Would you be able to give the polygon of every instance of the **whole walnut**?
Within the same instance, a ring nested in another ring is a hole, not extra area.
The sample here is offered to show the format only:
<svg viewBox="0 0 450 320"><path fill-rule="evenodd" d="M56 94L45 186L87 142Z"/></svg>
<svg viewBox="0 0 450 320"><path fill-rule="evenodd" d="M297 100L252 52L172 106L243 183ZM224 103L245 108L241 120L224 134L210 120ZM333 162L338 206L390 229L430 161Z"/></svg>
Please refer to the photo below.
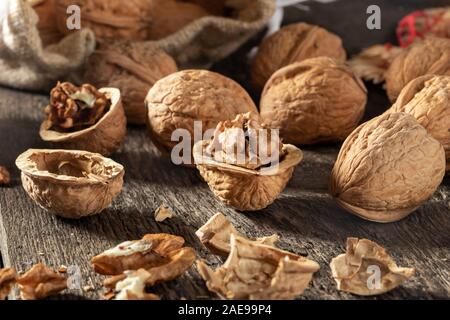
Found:
<svg viewBox="0 0 450 320"><path fill-rule="evenodd" d="M211 14L219 16L224 15L226 8L226 0L180 0L183 2L192 3L198 5L207 10Z"/></svg>
<svg viewBox="0 0 450 320"><path fill-rule="evenodd" d="M347 139L344 143L339 154L331 175L330 191L339 205L350 212L368 220L379 222L392 222L402 219L421 206L423 202L430 198L440 184L445 174L445 153L442 145L429 134L411 115L404 113L388 113L375 118L357 128Z"/></svg>
<svg viewBox="0 0 450 320"><path fill-rule="evenodd" d="M234 119L239 113L257 112L257 108L248 94L241 86L234 81L217 73L204 70L184 70L170 75L158 81L149 91L146 100L146 104L148 112L148 123L153 142L163 151L169 152L178 143L170 140L175 129L186 129L194 138L194 121L201 121L203 134L206 130L215 128L220 121ZM192 138L192 144L196 142Z"/></svg>
<svg viewBox="0 0 450 320"><path fill-rule="evenodd" d="M332 141L342 141L356 128L364 113L367 100L367 92L363 83L351 70L347 65L331 58L321 57L306 60L302 62L289 65L275 72L265 86L260 103L260 110L263 121L272 128L280 128L280 135L286 143L301 145Z"/></svg>
<svg viewBox="0 0 450 320"><path fill-rule="evenodd" d="M424 75L412 81L404 87L395 103L387 112L404 112L410 114L415 117L418 122L437 140L443 145L446 153L447 165L447 170L450 170L450 76Z"/></svg>
<svg viewBox="0 0 450 320"><path fill-rule="evenodd" d="M171 57L161 50L154 46L150 46L139 43L126 43L119 45L102 45L89 59L84 75L84 81L91 83L99 87L113 87L121 89L123 104L128 123L135 124L146 124L147 114L144 102L146 96L150 88L160 79L178 70L176 63Z"/></svg>
<svg viewBox="0 0 450 320"><path fill-rule="evenodd" d="M152 40L158 40L166 37L178 31L192 22L203 17L210 15L211 14L202 7L193 3L183 2L179 2L171 0L153 0L150 2L151 26L149 33L148 38Z"/></svg>
<svg viewBox="0 0 450 320"><path fill-rule="evenodd" d="M121 0L56 0L56 18L59 31L65 34L72 32L67 26L67 20L69 16L67 13L67 8L72 5L78 5L81 9L81 27L91 29L99 41L122 39L133 40L143 40L147 39L152 20L150 16L150 10L151 8L149 0L129 0L125 1Z"/></svg>
<svg viewBox="0 0 450 320"><path fill-rule="evenodd" d="M428 74L445 75L450 75L450 39L433 37L429 37L424 40L415 43L401 53L395 58L387 71L385 76L386 80L386 89L390 100L394 103L402 89L412 80L420 76Z"/></svg>
<svg viewBox="0 0 450 320"><path fill-rule="evenodd" d="M253 83L256 87L262 89L267 81L275 71L289 64L296 62L300 62L306 59L322 56L327 56L342 61L346 61L346 53L342 45L342 41L339 36L329 32L321 27L304 23L299 23L286 26L264 40L260 46L259 50L252 63L251 71L251 75Z"/></svg>

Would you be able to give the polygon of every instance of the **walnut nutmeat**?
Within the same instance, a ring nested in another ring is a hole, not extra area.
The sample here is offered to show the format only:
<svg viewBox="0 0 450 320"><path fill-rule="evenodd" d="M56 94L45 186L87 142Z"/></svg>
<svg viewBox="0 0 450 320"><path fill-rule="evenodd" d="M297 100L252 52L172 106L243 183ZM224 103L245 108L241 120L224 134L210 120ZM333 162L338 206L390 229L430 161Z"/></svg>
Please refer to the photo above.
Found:
<svg viewBox="0 0 450 320"><path fill-rule="evenodd" d="M20 291L22 300L37 300L44 299L50 296L55 295L67 288L67 278L64 277L55 272L48 267L42 264L37 264L24 274L19 277L17 281Z"/></svg>
<svg viewBox="0 0 450 320"><path fill-rule="evenodd" d="M15 284L17 280L17 274L15 270L10 268L3 268L5 269L0 269L0 301L4 300L9 294Z"/></svg>
<svg viewBox="0 0 450 320"><path fill-rule="evenodd" d="M0 166L0 186L9 185L11 181L10 174L6 167Z"/></svg>

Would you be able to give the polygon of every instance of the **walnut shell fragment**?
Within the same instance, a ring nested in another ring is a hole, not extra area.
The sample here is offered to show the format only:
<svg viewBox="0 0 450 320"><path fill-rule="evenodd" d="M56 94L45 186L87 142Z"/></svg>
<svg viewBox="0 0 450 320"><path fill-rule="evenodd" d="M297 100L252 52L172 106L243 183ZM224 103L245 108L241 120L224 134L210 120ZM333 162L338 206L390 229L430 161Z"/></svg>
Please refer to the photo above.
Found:
<svg viewBox="0 0 450 320"><path fill-rule="evenodd" d="M83 151L55 150L46 150L30 149L17 158L16 165L22 172L21 176L24 189L37 204L46 210L64 218L76 219L99 213L109 206L115 197L120 193L123 183L124 167L110 159L102 157L101 155Z"/></svg>
<svg viewBox="0 0 450 320"><path fill-rule="evenodd" d="M212 253L226 257L230 254L230 241L231 235L240 236L238 237L244 238L224 215L219 212L212 217L200 228L195 233L203 245L207 247ZM254 241L257 243L272 246L279 240L279 236L275 234L271 236L258 238Z"/></svg>
<svg viewBox="0 0 450 320"><path fill-rule="evenodd" d="M16 282L17 278L17 274L15 270L10 268L3 268L5 269L0 269L0 301L5 300L9 294Z"/></svg>
<svg viewBox="0 0 450 320"><path fill-rule="evenodd" d="M274 72L290 64L312 58L323 56L334 58L340 61L346 61L346 53L342 45L342 41L339 36L329 32L321 27L304 23L299 23L286 26L264 40L260 46L259 50L252 63L251 70L251 77L254 84L257 88L262 89Z"/></svg>
<svg viewBox="0 0 450 320"><path fill-rule="evenodd" d="M5 167L1 166L0 167L0 186L2 186L9 185L11 181L10 174L8 170Z"/></svg>
<svg viewBox="0 0 450 320"><path fill-rule="evenodd" d="M209 129L215 128L220 121L234 119L239 113L257 112L257 108L248 94L241 86L234 81L217 73L205 70L184 70L172 74L158 81L149 91L145 102L148 110L148 126L153 142L164 152L169 152L179 143L171 139L175 130L188 130L193 145L194 141L194 121L200 121L202 135Z"/></svg>
<svg viewBox="0 0 450 320"><path fill-rule="evenodd" d="M366 239L348 238L346 253L338 256L333 259L330 264L332 275L336 282L338 290L349 292L357 295L366 296L378 295L392 290L413 276L416 271L412 268L407 268L399 267L388 254L384 248L373 242Z"/></svg>
<svg viewBox="0 0 450 320"><path fill-rule="evenodd" d="M101 154L107 156L113 153L119 149L126 133L126 119L122 104L120 90L113 88L104 88L97 90L101 93L104 93L106 97L110 100L111 104L109 108L99 120L83 129L72 131L62 131L49 126L48 120L43 122L40 129L40 135L43 140L54 144L59 147L66 149L83 150ZM69 98L67 102L73 101L75 99ZM84 99L91 99L87 95ZM62 95L58 93L59 98Z"/></svg>
<svg viewBox="0 0 450 320"><path fill-rule="evenodd" d="M356 75L366 81L370 81L376 84L385 82L385 75L389 67L393 61L403 50L402 48L386 44L387 45L375 45L365 49L357 55L351 58L348 62L350 67Z"/></svg>
<svg viewBox="0 0 450 320"><path fill-rule="evenodd" d="M387 112L404 112L410 114L437 140L444 146L447 162L446 171L450 170L450 76L424 75L413 80L403 88L396 102Z"/></svg>
<svg viewBox="0 0 450 320"><path fill-rule="evenodd" d="M184 238L168 234L146 234L141 240L127 241L92 258L91 262L95 272L104 275L118 275L128 270L136 270L142 268L149 269L167 264L171 259L167 256L172 252L182 248L184 244Z"/></svg>
<svg viewBox="0 0 450 320"><path fill-rule="evenodd" d="M450 39L432 37L428 37L421 41L417 41L408 48L400 53L393 61L386 73L386 85L387 93L391 102L395 102L402 89L412 80L420 76L428 74L445 75L450 75Z"/></svg>
<svg viewBox="0 0 450 320"><path fill-rule="evenodd" d="M161 204L157 209L155 212L154 217L156 222L162 222L173 217L174 215L173 211L167 206L165 204Z"/></svg>
<svg viewBox="0 0 450 320"><path fill-rule="evenodd" d="M214 271L209 268L203 261L198 261L197 267L209 290L226 299L247 300L271 300L292 299L303 293L312 278L313 274L318 271L320 267L316 262L270 246L259 244L231 234L231 251L229 257L223 265Z"/></svg>
<svg viewBox="0 0 450 320"><path fill-rule="evenodd" d="M55 295L67 288L67 279L52 270L43 264L37 264L24 274L18 278L17 282L19 285L22 300L37 300L44 299L50 296Z"/></svg>
<svg viewBox="0 0 450 320"><path fill-rule="evenodd" d="M135 124L146 124L147 120L147 112L144 101L149 90L158 80L178 70L176 63L170 56L155 46L151 46L140 43L107 44L105 43L90 56L84 74L84 81L92 83L98 87L112 87L120 89L122 95L123 105L128 123Z"/></svg>
<svg viewBox="0 0 450 320"><path fill-rule="evenodd" d="M286 186L293 174L295 167L300 163L303 158L303 154L299 149L292 145L284 145L283 150L286 154L276 169L264 171L260 169L253 170L214 161L204 161L202 158L203 151L206 147L205 141L201 141L194 146L194 156L196 165L201 175L205 180L215 195L222 201L228 205L242 211L254 211L261 210L273 203Z"/></svg>
<svg viewBox="0 0 450 320"><path fill-rule="evenodd" d="M323 57L318 57L284 67L273 74L266 84L262 96L260 104L261 119L270 127L280 129L280 135L286 143L298 145L308 145L323 142L336 142L343 141L357 126L364 114L367 98L367 90L362 82L347 65L331 58Z"/></svg>
<svg viewBox="0 0 450 320"><path fill-rule="evenodd" d="M442 145L429 134L412 116L405 113L391 113L379 116L358 127L347 139L344 143L339 154L331 175L330 189L338 204L350 212L368 220L379 222L391 222L399 220L405 217L415 210L434 193L440 184L445 174L445 153Z"/></svg>

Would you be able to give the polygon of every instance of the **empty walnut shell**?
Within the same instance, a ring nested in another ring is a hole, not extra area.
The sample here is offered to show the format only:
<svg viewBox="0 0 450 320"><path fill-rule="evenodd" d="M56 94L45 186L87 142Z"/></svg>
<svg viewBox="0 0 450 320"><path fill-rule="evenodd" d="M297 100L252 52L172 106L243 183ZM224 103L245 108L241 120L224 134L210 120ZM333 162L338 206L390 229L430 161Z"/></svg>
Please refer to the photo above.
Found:
<svg viewBox="0 0 450 320"><path fill-rule="evenodd" d="M447 165L447 171L450 170L450 76L425 75L413 80L403 88L396 102L387 112L404 112L410 114L415 117L418 122L437 140L443 145L446 153Z"/></svg>
<svg viewBox="0 0 450 320"><path fill-rule="evenodd" d="M417 42L399 54L393 61L386 73L386 87L389 98L394 103L402 89L412 80L420 76L428 74L445 75L450 75L450 39L430 37L422 41Z"/></svg>
<svg viewBox="0 0 450 320"><path fill-rule="evenodd" d="M40 135L43 140L54 144L58 147L66 149L83 150L101 154L107 156L113 153L119 149L126 134L126 119L122 104L121 95L119 90L115 88L103 88L98 90L105 94L111 101L111 107L99 121L94 125L82 130L71 132L63 132L47 129L46 122L43 122L40 129Z"/></svg>
<svg viewBox="0 0 450 320"><path fill-rule="evenodd" d="M17 158L16 165L22 172L22 183L25 190L34 201L44 209L64 218L76 219L99 213L105 209L120 192L123 184L124 168L119 164L98 154L82 151L30 149Z"/></svg>
<svg viewBox="0 0 450 320"><path fill-rule="evenodd" d="M168 152L179 143L171 140L172 133L177 129L183 129L188 131L193 139L194 136L194 121L201 121L203 134L206 130L215 128L220 121L234 119L239 113L257 112L257 108L248 94L241 86L234 81L217 73L204 70L184 70L170 75L158 81L149 91L145 102L148 110L148 122L150 134L154 143L163 151Z"/></svg>
<svg viewBox="0 0 450 320"><path fill-rule="evenodd" d="M160 79L178 70L175 61L168 55L157 47L145 45L141 43L125 43L120 45L116 44L112 45L102 45L89 59L84 76L84 81L93 84L98 87L114 87L120 89L122 95L123 105L128 123L135 124L146 124L147 120L147 113L144 102L149 89Z"/></svg>
<svg viewBox="0 0 450 320"><path fill-rule="evenodd" d="M334 58L341 61L346 61L346 53L342 45L342 41L339 36L329 32L321 27L304 23L298 23L286 26L267 38L263 41L256 56L253 61L251 71L252 81L256 87L262 89L267 81L272 75L276 71L285 66L295 62L300 62L306 59L323 56Z"/></svg>
<svg viewBox="0 0 450 320"><path fill-rule="evenodd" d="M285 142L298 145L305 144L312 144L320 142L329 142L342 141L356 128L364 113L367 100L367 90L362 82L351 70L347 65L333 59L325 57L320 57L307 60L287 66L275 72L265 86L260 103L261 118L269 127L280 129L280 134Z"/></svg>
<svg viewBox="0 0 450 320"><path fill-rule="evenodd" d="M263 209L273 203L286 186L292 175L296 166L302 161L303 157L302 151L293 145L283 145L282 153L284 156L280 161L279 165L271 168L261 168L254 170L216 161L206 156L206 149L210 142L203 140L196 143L193 150L194 160L201 175L205 180L214 194L223 202L241 211L255 211Z"/></svg>
<svg viewBox="0 0 450 320"><path fill-rule="evenodd" d="M415 210L434 193L440 184L445 174L445 153L441 144L430 135L412 116L405 113L393 113L382 115L360 126L347 138L342 147L331 175L331 193L343 208L365 219L380 222L393 222L403 218Z"/></svg>

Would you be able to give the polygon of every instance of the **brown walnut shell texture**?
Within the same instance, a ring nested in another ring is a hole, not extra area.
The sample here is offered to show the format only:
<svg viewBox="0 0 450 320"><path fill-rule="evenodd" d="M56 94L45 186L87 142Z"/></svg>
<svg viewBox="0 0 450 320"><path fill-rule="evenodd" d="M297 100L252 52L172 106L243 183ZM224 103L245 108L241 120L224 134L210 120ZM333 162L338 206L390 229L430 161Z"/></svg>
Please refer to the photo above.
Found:
<svg viewBox="0 0 450 320"><path fill-rule="evenodd" d="M103 88L98 90L105 94L111 101L111 106L109 111L94 125L82 130L66 133L47 129L45 121L41 126L40 131L40 135L43 140L52 143L58 147L66 149L79 150L84 150L108 156L118 150L122 143L126 133L126 119L122 103L121 95L119 90L115 88Z"/></svg>
<svg viewBox="0 0 450 320"><path fill-rule="evenodd" d="M252 81L256 87L262 89L267 81L272 75L276 71L290 64L312 58L323 56L334 58L341 61L346 61L346 53L342 45L342 41L339 36L329 32L321 27L304 23L298 23L286 26L264 40L261 45L257 54L252 62L251 73Z"/></svg>
<svg viewBox="0 0 450 320"><path fill-rule="evenodd" d="M296 166L303 160L303 154L301 150L292 145L284 145L282 152L285 156L280 161L279 165L265 171L261 169L254 170L206 159L204 157L209 141L200 141L194 145L194 158L197 168L204 179L208 184L212 192L224 203L240 211L255 211L264 209L274 202L284 189L291 178Z"/></svg>
<svg viewBox="0 0 450 320"><path fill-rule="evenodd" d="M151 8L149 0L129 0L125 1L121 0L56 0L56 16L57 26L60 32L67 35L73 31L67 28L67 8L71 5L78 5L81 9L81 27L91 29L100 42L119 39L136 40L144 40L148 38L148 33L151 25L150 10Z"/></svg>
<svg viewBox="0 0 450 320"><path fill-rule="evenodd" d="M446 171L450 170L450 76L425 75L411 81L401 92L396 102L387 112L404 112L410 114L437 140L443 145L446 153L447 165Z"/></svg>
<svg viewBox="0 0 450 320"><path fill-rule="evenodd" d="M424 40L415 43L398 55L393 61L386 73L386 88L390 101L394 103L401 91L409 82L418 77L427 74L446 75L450 75L450 39L429 37Z"/></svg>
<svg viewBox="0 0 450 320"><path fill-rule="evenodd" d="M28 1L32 6L39 18L39 21L37 25L42 42L43 46L45 47L48 45L56 43L60 41L64 36L57 28L55 10L55 0L40 0L36 1L28 0Z"/></svg>
<svg viewBox="0 0 450 320"><path fill-rule="evenodd" d="M298 145L305 145L323 142L331 142L342 141L356 128L364 113L367 100L367 90L362 82L351 70L347 65L333 59L325 57L319 57L306 60L302 62L289 65L275 72L267 83L262 94L260 105L261 118L269 127L280 129L280 135L286 143L290 143Z"/></svg>
<svg viewBox="0 0 450 320"><path fill-rule="evenodd" d="M377 117L359 127L347 138L342 147L332 172L330 190L336 200L344 209L365 219L378 222L392 222L402 219L418 208L425 201L431 197L441 183L445 173L445 153L441 144L430 135L412 116L405 113L391 113Z"/></svg>
<svg viewBox="0 0 450 320"><path fill-rule="evenodd" d="M170 74L178 71L176 63L171 57L161 50L154 46L145 45L141 43L123 43L125 44L102 45L89 59L84 75L83 80L88 83L91 83L98 87L114 87L121 90L124 109L128 123L135 124L145 124L147 121L147 114L144 102L146 96L150 88L159 80Z"/></svg>
<svg viewBox="0 0 450 320"><path fill-rule="evenodd" d="M83 151L55 150L46 150L30 149L17 158L16 165L22 172L22 183L25 190L32 199L40 206L48 211L64 218L77 219L99 213L109 206L114 198L120 193L123 183L124 167L110 159L102 157L101 155Z"/></svg>
<svg viewBox="0 0 450 320"><path fill-rule="evenodd" d="M214 129L220 121L235 119L238 114L250 112L257 112L257 108L248 94L238 83L220 74L205 70L184 70L170 75L158 81L150 90L146 99L146 104L148 112L148 125L153 141L161 151L169 152L178 142L171 141L171 136L175 129L185 129L189 131L193 139L194 136L194 121L202 121L202 133L209 129Z"/></svg>

